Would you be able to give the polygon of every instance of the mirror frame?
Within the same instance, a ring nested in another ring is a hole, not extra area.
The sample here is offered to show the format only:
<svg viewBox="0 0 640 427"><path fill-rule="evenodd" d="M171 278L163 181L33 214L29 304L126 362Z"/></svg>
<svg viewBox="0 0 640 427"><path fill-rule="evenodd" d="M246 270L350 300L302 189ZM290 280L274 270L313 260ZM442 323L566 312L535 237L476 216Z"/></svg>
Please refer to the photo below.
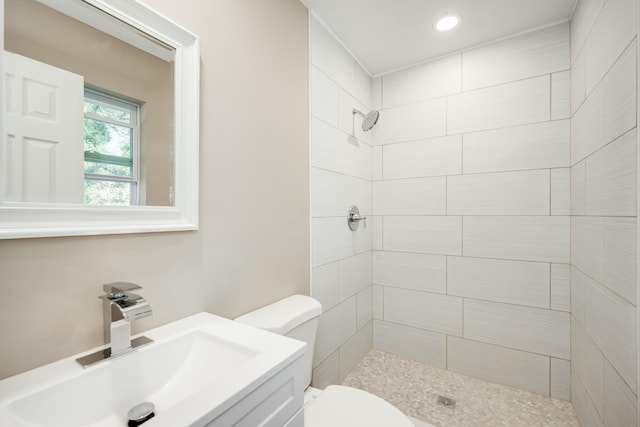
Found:
<svg viewBox="0 0 640 427"><path fill-rule="evenodd" d="M174 159L175 175L174 182L175 204L171 207L149 206L95 206L51 203L13 203L0 201L0 239L116 234L197 230L199 225L199 130L200 56L199 38L190 32L136 0L81 0L175 48L174 93ZM63 8L69 10L70 5L81 4L67 0L37 0L59 10ZM1 21L0 42L4 50L4 0L0 0L0 17ZM0 130L4 138L4 110L0 116ZM4 63L0 54L0 68L4 80ZM4 83L0 87L0 99L4 100ZM75 6L79 13L76 17L82 16L82 7Z"/></svg>

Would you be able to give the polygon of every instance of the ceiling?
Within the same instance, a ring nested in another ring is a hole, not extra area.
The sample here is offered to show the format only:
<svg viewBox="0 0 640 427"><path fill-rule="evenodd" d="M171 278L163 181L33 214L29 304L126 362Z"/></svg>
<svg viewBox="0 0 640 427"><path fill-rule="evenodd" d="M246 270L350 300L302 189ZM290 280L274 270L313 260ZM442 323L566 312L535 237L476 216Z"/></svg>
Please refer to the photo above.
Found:
<svg viewBox="0 0 640 427"><path fill-rule="evenodd" d="M511 35L541 27L554 23L566 21L570 18L577 0L301 0L348 48L371 75L375 76L416 64L420 62ZM447 13L463 16L461 24L450 32L439 32L434 29L435 20Z"/></svg>

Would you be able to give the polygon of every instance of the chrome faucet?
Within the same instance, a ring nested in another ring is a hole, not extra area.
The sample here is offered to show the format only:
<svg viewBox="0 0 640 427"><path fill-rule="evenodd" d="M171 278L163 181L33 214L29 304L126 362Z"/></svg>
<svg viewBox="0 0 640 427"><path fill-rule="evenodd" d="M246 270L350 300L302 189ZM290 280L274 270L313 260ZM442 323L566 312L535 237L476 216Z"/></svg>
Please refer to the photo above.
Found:
<svg viewBox="0 0 640 427"><path fill-rule="evenodd" d="M105 295L99 296L103 301L104 335L105 344L111 346L107 348L76 360L85 367L106 359L119 356L128 353L141 346L153 342L148 338L141 336L131 341L131 322L149 316L153 314L151 307L143 297L130 291L143 289L134 283L122 282L116 282L103 285Z"/></svg>

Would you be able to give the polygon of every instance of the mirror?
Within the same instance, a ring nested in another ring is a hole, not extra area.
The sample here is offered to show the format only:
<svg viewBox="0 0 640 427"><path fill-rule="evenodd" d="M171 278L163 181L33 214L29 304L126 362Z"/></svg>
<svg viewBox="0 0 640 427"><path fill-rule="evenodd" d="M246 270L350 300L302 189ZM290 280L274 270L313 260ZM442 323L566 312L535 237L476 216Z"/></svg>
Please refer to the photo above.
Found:
<svg viewBox="0 0 640 427"><path fill-rule="evenodd" d="M0 238L7 238L184 230L196 229L198 222L198 132L199 98L199 38L134 0L4 0L4 53L1 60L4 77L3 87L2 144L0 148Z"/></svg>

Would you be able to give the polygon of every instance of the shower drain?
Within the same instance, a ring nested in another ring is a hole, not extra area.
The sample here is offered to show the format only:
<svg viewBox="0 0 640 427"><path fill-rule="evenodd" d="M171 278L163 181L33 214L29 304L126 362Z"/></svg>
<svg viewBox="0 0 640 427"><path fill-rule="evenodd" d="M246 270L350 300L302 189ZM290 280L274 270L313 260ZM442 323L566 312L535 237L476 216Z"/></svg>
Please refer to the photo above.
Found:
<svg viewBox="0 0 640 427"><path fill-rule="evenodd" d="M453 399L445 396L440 395L437 399L437 403L450 408L455 408L457 402Z"/></svg>

